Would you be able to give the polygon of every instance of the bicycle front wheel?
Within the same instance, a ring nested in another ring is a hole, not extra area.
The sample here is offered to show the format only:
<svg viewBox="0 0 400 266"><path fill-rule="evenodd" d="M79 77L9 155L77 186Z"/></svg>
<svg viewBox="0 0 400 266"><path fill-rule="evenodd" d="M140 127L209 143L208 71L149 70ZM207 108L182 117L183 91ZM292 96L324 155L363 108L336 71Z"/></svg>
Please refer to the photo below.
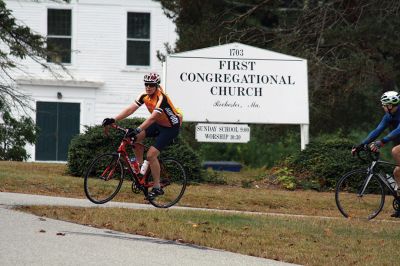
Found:
<svg viewBox="0 0 400 266"><path fill-rule="evenodd" d="M173 159L164 159L160 161L160 181L164 194L160 195L153 199L149 199L149 202L154 206L160 208L166 208L170 207L174 205L180 200L183 195L186 188L187 183L187 179L185 171L183 166L177 161ZM149 184L153 183L153 178L150 172L146 182ZM147 187L144 192L146 197L148 196L148 190L151 187Z"/></svg>
<svg viewBox="0 0 400 266"><path fill-rule="evenodd" d="M94 203L98 204L102 204L107 202L114 198L119 191L122 185L124 176L123 166L119 158L118 154L103 154L94 159L87 171L84 180L84 190L86 195L88 199Z"/></svg>
<svg viewBox="0 0 400 266"><path fill-rule="evenodd" d="M382 182L376 174L372 175L363 193L362 191L368 176L367 168L362 169L358 169L345 174L339 181L336 187L335 198L337 207L344 217L348 218L365 219L369 220L375 218L383 208L385 200L385 191Z"/></svg>

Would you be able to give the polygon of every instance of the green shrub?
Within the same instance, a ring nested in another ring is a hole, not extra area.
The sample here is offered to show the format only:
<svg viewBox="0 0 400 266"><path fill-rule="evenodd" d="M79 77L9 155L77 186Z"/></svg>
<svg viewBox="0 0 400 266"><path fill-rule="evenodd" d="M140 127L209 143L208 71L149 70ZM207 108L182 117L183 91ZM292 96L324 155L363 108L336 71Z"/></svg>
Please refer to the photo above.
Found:
<svg viewBox="0 0 400 266"><path fill-rule="evenodd" d="M245 180L241 180L241 187L244 188L252 188L253 186L253 184L254 180L248 179L243 179Z"/></svg>
<svg viewBox="0 0 400 266"><path fill-rule="evenodd" d="M204 170L202 170L204 173L204 180L202 180L206 183L218 185L226 185L227 183L225 179L224 178L222 173L214 170L212 168L208 168Z"/></svg>
<svg viewBox="0 0 400 266"><path fill-rule="evenodd" d="M277 177L277 181L280 185L282 188L290 190L295 190L297 186L297 182L296 178L293 174L293 170L290 169L286 167L284 167L274 172Z"/></svg>
<svg viewBox="0 0 400 266"><path fill-rule="evenodd" d="M339 178L345 173L353 169L361 167L364 164L359 160L351 156L351 149L354 144L354 142L348 139L337 136L333 136L325 139L321 138L308 144L305 150L295 153L286 159L286 165L296 171L296 175L298 175L298 183L305 188L310 188L324 190L329 190L334 188Z"/></svg>
<svg viewBox="0 0 400 266"><path fill-rule="evenodd" d="M69 173L75 176L83 176L91 161L97 156L103 153L112 152L116 151L121 141L123 134L111 128L109 132L109 137L105 136L102 126L94 126L92 127L87 127L85 133L79 135L72 139L68 153L68 169ZM183 141L181 137L178 137L168 148L161 152L160 158L172 157L182 163L187 174L189 181L201 182L203 180L203 176L201 172L201 164L198 155ZM126 119L117 123L123 127L136 127L144 120L138 119ZM149 138L145 140L144 144L149 145L153 143L154 139ZM134 155L133 151L129 154Z"/></svg>
<svg viewBox="0 0 400 266"><path fill-rule="evenodd" d="M294 176L288 175L290 176L284 175L278 177L278 180L282 187L288 190L295 190L297 186L296 182L296 178Z"/></svg>

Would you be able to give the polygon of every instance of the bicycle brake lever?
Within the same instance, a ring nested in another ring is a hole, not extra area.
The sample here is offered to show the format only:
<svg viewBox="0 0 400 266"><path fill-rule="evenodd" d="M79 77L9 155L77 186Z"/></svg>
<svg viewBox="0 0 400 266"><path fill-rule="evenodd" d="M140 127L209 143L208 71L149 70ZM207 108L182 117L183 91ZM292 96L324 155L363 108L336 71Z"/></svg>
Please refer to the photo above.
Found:
<svg viewBox="0 0 400 266"><path fill-rule="evenodd" d="M380 154L378 150L378 152L374 152L366 145L365 145L362 150L360 150L356 152L357 156L360 160L364 162L371 161L375 161L379 160ZM362 151L366 153L366 155L367 159L362 158L360 155L360 152Z"/></svg>

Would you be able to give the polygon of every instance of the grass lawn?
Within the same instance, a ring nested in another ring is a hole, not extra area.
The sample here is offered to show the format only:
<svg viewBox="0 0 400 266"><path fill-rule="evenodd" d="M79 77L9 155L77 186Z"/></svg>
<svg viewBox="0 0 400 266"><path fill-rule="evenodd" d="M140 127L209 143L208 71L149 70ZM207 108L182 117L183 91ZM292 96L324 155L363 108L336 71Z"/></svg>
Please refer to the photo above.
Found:
<svg viewBox="0 0 400 266"><path fill-rule="evenodd" d="M49 217L116 230L218 248L240 253L308 265L396 265L400 254L396 247L400 236L399 221L389 217L392 210L389 196L383 213L370 222L343 219L335 206L334 193L296 190L290 191L268 188L263 186L248 188L241 188L241 181L254 177L260 182L260 170L246 170L239 173L223 173L228 185L189 185L179 205L185 206L258 212L306 215L312 217L302 217L238 214L198 211L188 211L168 209L137 210L117 209L50 207L23 207L23 211L29 211L41 216ZM48 195L81 198L85 198L82 178L72 177L65 174L66 165L13 162L0 162L0 191ZM144 203L143 195L133 194L130 189L130 182L125 182L125 186L113 201L137 202ZM326 216L332 218L320 218Z"/></svg>
<svg viewBox="0 0 400 266"><path fill-rule="evenodd" d="M397 265L400 252L397 247L400 236L399 222L383 221L361 221L341 219L323 219L315 217L283 217L243 214L233 214L205 211L190 211L171 209L142 210L98 208L79 208L35 206L21 208L21 210L33 213L39 216L58 219L102 228L154 237L226 250L238 253L305 265Z"/></svg>
<svg viewBox="0 0 400 266"><path fill-rule="evenodd" d="M237 173L224 172L223 177L229 185L209 185L205 184L188 186L183 197L177 205L184 206L257 212L268 212L318 216L341 217L334 200L334 193L328 192L305 191L301 190L289 191L272 188L259 187L245 188L241 187L241 180L260 179L260 170L248 170ZM66 166L61 164L26 163L18 162L0 162L0 191L80 198L86 198L83 189L83 178L65 175ZM112 201L146 203L143 194L134 194L131 190L131 182L125 181L121 191ZM375 219L387 219L392 211L390 198L388 196L384 211Z"/></svg>

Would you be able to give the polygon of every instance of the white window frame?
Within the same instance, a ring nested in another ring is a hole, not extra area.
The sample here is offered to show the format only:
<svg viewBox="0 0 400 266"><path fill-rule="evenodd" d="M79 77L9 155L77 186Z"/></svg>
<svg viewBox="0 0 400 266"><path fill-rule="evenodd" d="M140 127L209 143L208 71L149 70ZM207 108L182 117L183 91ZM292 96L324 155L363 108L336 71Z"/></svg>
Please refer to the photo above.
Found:
<svg viewBox="0 0 400 266"><path fill-rule="evenodd" d="M125 40L126 38L125 45L125 52L124 61L125 61L124 65L129 69L147 69L151 68L152 62L152 40L151 42L152 36L152 18L153 16L151 11L147 10L127 10L125 13L125 26L126 24L125 31ZM128 14L130 13L144 13L149 14L149 37L148 39L134 38L128 38ZM149 64L147 65L128 65L127 61L128 51L128 41L145 41L149 43Z"/></svg>
<svg viewBox="0 0 400 266"><path fill-rule="evenodd" d="M70 39L71 43L70 60L70 62L59 62L62 64L67 66L71 66L73 63L73 52L72 54L73 48L73 37L74 27L73 29L74 24L73 21L74 17L73 12L73 8L70 8L66 6L65 7L61 7L57 6L58 7L48 6L46 9L46 28L47 38L61 38ZM71 26L70 24L71 30L71 34L70 36L66 35L49 35L48 32L48 14L49 10L70 10L71 12ZM46 62L49 63L54 63L56 62L50 61Z"/></svg>

